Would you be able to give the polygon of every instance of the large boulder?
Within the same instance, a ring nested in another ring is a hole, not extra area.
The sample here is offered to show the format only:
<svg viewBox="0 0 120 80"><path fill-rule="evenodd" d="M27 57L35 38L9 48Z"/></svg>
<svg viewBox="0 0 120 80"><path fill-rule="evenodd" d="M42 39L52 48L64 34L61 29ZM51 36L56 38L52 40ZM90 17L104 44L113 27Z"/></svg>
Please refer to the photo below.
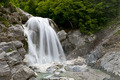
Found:
<svg viewBox="0 0 120 80"><path fill-rule="evenodd" d="M14 25L16 26L9 27L8 38L11 40L19 40L20 41L25 39L23 29L22 31L22 26L20 25Z"/></svg>
<svg viewBox="0 0 120 80"><path fill-rule="evenodd" d="M59 38L60 41L62 41L66 39L67 33L63 30L62 30L57 33L57 34Z"/></svg>
<svg viewBox="0 0 120 80"><path fill-rule="evenodd" d="M12 74L13 80L27 80L33 77L36 77L36 75L31 69L27 67L22 65L17 65L19 66L14 67L11 72Z"/></svg>
<svg viewBox="0 0 120 80"><path fill-rule="evenodd" d="M66 55L67 55L68 60L69 59L73 59L78 57L79 56L86 56L84 55L88 54L89 49L94 40L95 40L96 36L94 35L89 35L91 36L86 35L82 35L79 30L68 31L70 32L66 33L66 32L62 30L63 31L58 32L58 36L60 40Z"/></svg>
<svg viewBox="0 0 120 80"><path fill-rule="evenodd" d="M116 75L120 76L120 69L119 71L120 67L120 52L109 52L105 54L104 57L102 57L100 65L102 68L108 72L110 72Z"/></svg>

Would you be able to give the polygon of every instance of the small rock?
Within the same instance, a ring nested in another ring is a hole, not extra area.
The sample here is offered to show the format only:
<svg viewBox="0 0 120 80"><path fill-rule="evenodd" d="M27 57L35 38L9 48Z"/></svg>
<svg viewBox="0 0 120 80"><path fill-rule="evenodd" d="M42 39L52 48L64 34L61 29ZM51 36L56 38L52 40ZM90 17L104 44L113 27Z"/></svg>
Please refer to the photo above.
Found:
<svg viewBox="0 0 120 80"><path fill-rule="evenodd" d="M38 80L34 77L33 77L28 80Z"/></svg>
<svg viewBox="0 0 120 80"><path fill-rule="evenodd" d="M75 72L84 72L88 70L87 65L78 66L80 65L78 65L70 66L69 65L65 67L65 70Z"/></svg>
<svg viewBox="0 0 120 80"><path fill-rule="evenodd" d="M59 38L60 41L62 41L66 39L67 33L63 30L62 30L57 33L57 34Z"/></svg>

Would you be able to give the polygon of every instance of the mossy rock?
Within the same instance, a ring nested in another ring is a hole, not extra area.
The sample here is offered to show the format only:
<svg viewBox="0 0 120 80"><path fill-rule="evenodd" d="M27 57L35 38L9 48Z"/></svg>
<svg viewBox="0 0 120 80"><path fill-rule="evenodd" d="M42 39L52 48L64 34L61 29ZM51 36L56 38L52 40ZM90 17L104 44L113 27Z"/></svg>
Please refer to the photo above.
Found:
<svg viewBox="0 0 120 80"><path fill-rule="evenodd" d="M8 52L12 52L13 50L12 49L8 49L7 53Z"/></svg>
<svg viewBox="0 0 120 80"><path fill-rule="evenodd" d="M119 30L115 33L113 34L115 35L120 34L120 30Z"/></svg>

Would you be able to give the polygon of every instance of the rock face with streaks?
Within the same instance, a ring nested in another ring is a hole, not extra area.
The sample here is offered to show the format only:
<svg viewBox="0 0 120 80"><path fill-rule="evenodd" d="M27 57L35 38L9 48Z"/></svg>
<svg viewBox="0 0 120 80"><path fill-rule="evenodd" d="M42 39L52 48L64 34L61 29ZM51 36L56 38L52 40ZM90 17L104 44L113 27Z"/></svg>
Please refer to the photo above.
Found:
<svg viewBox="0 0 120 80"><path fill-rule="evenodd" d="M94 40L95 40L96 36L94 35L89 35L91 36L86 35L82 35L79 30L70 31L67 33L63 30L61 31L60 31L57 33L60 40L62 44L64 50L66 54L67 56L68 54L67 58L70 59L72 59L73 57L73 59L78 57L79 56L83 56L87 54L88 54L89 49Z"/></svg>
<svg viewBox="0 0 120 80"><path fill-rule="evenodd" d="M28 80L30 79L35 80L36 75L35 72L28 67L23 64L23 60L26 53L26 52L25 48L24 43L26 43L23 31L21 27L23 27L20 25L28 20L28 16L24 13L23 13L18 10L13 6L10 3L7 8L1 7L0 8L1 13L0 14L1 15L0 20L1 18L0 25L0 80Z"/></svg>

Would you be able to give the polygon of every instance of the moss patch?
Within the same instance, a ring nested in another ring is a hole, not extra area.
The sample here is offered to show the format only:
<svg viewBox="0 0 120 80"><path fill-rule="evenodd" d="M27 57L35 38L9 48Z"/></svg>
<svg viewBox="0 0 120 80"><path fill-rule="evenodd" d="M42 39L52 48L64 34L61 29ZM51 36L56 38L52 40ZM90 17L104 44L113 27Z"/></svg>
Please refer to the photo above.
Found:
<svg viewBox="0 0 120 80"><path fill-rule="evenodd" d="M8 49L7 53L8 52L12 52L13 50L12 49Z"/></svg>
<svg viewBox="0 0 120 80"><path fill-rule="evenodd" d="M0 17L0 21L7 27L9 27L9 22L4 18Z"/></svg>
<svg viewBox="0 0 120 80"><path fill-rule="evenodd" d="M113 35L120 34L120 30L119 30Z"/></svg>

